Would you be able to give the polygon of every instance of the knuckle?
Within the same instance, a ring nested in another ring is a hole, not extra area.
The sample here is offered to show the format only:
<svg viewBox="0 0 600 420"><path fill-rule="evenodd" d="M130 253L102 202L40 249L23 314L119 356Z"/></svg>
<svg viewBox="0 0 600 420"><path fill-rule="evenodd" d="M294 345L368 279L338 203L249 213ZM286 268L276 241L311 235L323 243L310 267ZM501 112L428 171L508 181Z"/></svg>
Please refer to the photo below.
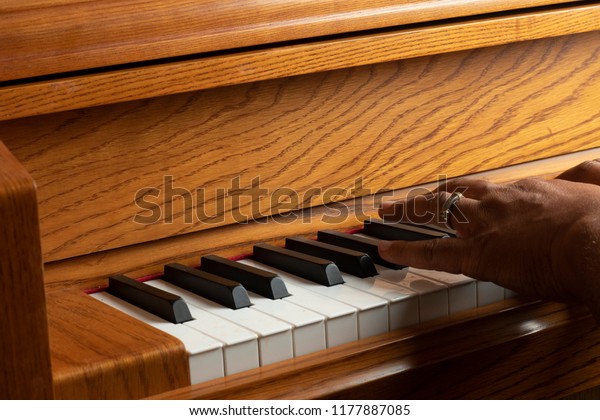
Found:
<svg viewBox="0 0 600 420"><path fill-rule="evenodd" d="M423 250L423 259L426 264L430 264L434 262L436 257L436 252L439 246L440 240L441 239L435 239L427 241L424 245Z"/></svg>
<svg viewBox="0 0 600 420"><path fill-rule="evenodd" d="M593 171L597 171L600 164L600 160L587 160L577 165L575 169L579 172L583 173L587 173Z"/></svg>
<svg viewBox="0 0 600 420"><path fill-rule="evenodd" d="M541 178L535 177L528 177L530 178L525 178L515 182L513 185L517 188L523 190L529 190L538 186L544 182Z"/></svg>
<svg viewBox="0 0 600 420"><path fill-rule="evenodd" d="M596 171L598 169L598 165L600 165L600 160L596 159L597 160L587 160L580 163L574 167L570 169L567 173L577 177L583 176L588 173L592 171Z"/></svg>

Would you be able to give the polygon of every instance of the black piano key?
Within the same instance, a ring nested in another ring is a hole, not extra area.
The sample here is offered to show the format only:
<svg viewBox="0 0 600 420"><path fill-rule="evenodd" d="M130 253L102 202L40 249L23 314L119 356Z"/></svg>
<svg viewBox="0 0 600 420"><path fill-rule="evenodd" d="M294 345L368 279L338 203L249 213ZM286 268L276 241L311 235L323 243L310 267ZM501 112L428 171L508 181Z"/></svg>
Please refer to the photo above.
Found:
<svg viewBox="0 0 600 420"><path fill-rule="evenodd" d="M429 240L439 238L447 238L450 236L446 233L414 225L388 222L387 223L381 220L366 220L364 223L364 233L377 238L387 240L404 240L408 241Z"/></svg>
<svg viewBox="0 0 600 420"><path fill-rule="evenodd" d="M363 278L369 277L377 275L377 271L370 256L365 253L321 242L300 237L291 237L286 239L286 248L303 253L319 257L333 261L341 271Z"/></svg>
<svg viewBox="0 0 600 420"><path fill-rule="evenodd" d="M380 257L378 251L378 239L362 237L342 232L331 230L318 231L317 237L319 241L346 248L366 253L370 256L374 263L390 268L397 269L403 268L404 267L389 262Z"/></svg>
<svg viewBox="0 0 600 420"><path fill-rule="evenodd" d="M210 255L201 257L201 270L241 283L246 289L268 298L273 299L280 299L290 295L284 282L277 274L256 268L215 255Z"/></svg>
<svg viewBox="0 0 600 420"><path fill-rule="evenodd" d="M246 290L240 283L226 279L216 275L189 267L181 264L173 263L165 265L165 267L163 279L170 283L232 309L238 309L250 306L251 303Z"/></svg>
<svg viewBox="0 0 600 420"><path fill-rule="evenodd" d="M186 303L182 298L176 295L145 284L123 275L118 274L109 276L109 283L107 292L125 301L172 323L182 323L193 319Z"/></svg>
<svg viewBox="0 0 600 420"><path fill-rule="evenodd" d="M265 264L285 271L316 283L328 286L345 283L338 268L333 262L325 259L308 255L291 250L266 244L259 244L254 246L253 251L253 259Z"/></svg>

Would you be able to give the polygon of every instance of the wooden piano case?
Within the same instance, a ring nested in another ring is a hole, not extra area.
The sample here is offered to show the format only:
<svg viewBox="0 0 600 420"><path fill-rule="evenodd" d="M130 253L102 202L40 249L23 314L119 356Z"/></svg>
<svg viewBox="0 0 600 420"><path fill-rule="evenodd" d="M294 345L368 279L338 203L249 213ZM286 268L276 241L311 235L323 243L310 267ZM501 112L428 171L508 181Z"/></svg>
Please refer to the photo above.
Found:
<svg viewBox="0 0 600 420"><path fill-rule="evenodd" d="M88 297L84 290L105 285L107 275L118 271L135 277L160 272L164 262L196 263L201 255L213 252L226 257L249 252L254 242L280 243L287 235L311 235L322 227L345 229L358 226L365 217L375 215L379 200L399 197L443 178L471 174L499 181L555 173L600 154L600 7L593 2L538 0L487 1L379 0L369 2L197 0L149 1L13 0L0 4L0 268L1 398L560 398L600 386L600 332L585 308L553 303L512 300L409 329L401 330L191 387L183 344Z"/></svg>

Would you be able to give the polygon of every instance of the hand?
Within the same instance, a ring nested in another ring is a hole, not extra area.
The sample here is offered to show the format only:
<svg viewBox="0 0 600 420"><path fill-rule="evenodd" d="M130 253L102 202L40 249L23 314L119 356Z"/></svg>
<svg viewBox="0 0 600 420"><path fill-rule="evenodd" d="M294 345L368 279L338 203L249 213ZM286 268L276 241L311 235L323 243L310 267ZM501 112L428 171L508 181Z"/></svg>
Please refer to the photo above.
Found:
<svg viewBox="0 0 600 420"><path fill-rule="evenodd" d="M521 294L548 300L584 302L596 315L600 309L600 280L600 161L590 161L582 164L552 179L529 178L510 184L496 184L486 181L466 178L450 181L430 194L382 205L380 215L386 220L443 225L438 217L441 206L453 191L460 191L464 195L451 209L449 222L456 231L458 238L453 238L414 242L397 241L380 243L380 255L389 261L410 266L464 274L480 280L491 281Z"/></svg>

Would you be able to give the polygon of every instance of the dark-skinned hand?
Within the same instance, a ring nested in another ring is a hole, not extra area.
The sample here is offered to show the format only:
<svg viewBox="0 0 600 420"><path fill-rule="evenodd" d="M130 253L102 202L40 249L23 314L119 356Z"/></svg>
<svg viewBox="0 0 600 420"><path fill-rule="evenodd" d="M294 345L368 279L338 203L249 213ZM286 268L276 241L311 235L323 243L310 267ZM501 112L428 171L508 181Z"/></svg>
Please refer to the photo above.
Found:
<svg viewBox="0 0 600 420"><path fill-rule="evenodd" d="M379 250L382 257L395 263L416 267L464 274L479 280L490 281L524 295L542 299L567 302L585 303L600 321L600 160L585 162L563 173L554 179L529 178L508 184L496 184L482 180L465 178L453 180L439 187L430 194L413 197L403 201L383 203L379 215L386 220L443 226L440 216L440 208L453 192L461 192L463 196L451 209L448 221L458 237L415 242L397 241L381 241Z"/></svg>

